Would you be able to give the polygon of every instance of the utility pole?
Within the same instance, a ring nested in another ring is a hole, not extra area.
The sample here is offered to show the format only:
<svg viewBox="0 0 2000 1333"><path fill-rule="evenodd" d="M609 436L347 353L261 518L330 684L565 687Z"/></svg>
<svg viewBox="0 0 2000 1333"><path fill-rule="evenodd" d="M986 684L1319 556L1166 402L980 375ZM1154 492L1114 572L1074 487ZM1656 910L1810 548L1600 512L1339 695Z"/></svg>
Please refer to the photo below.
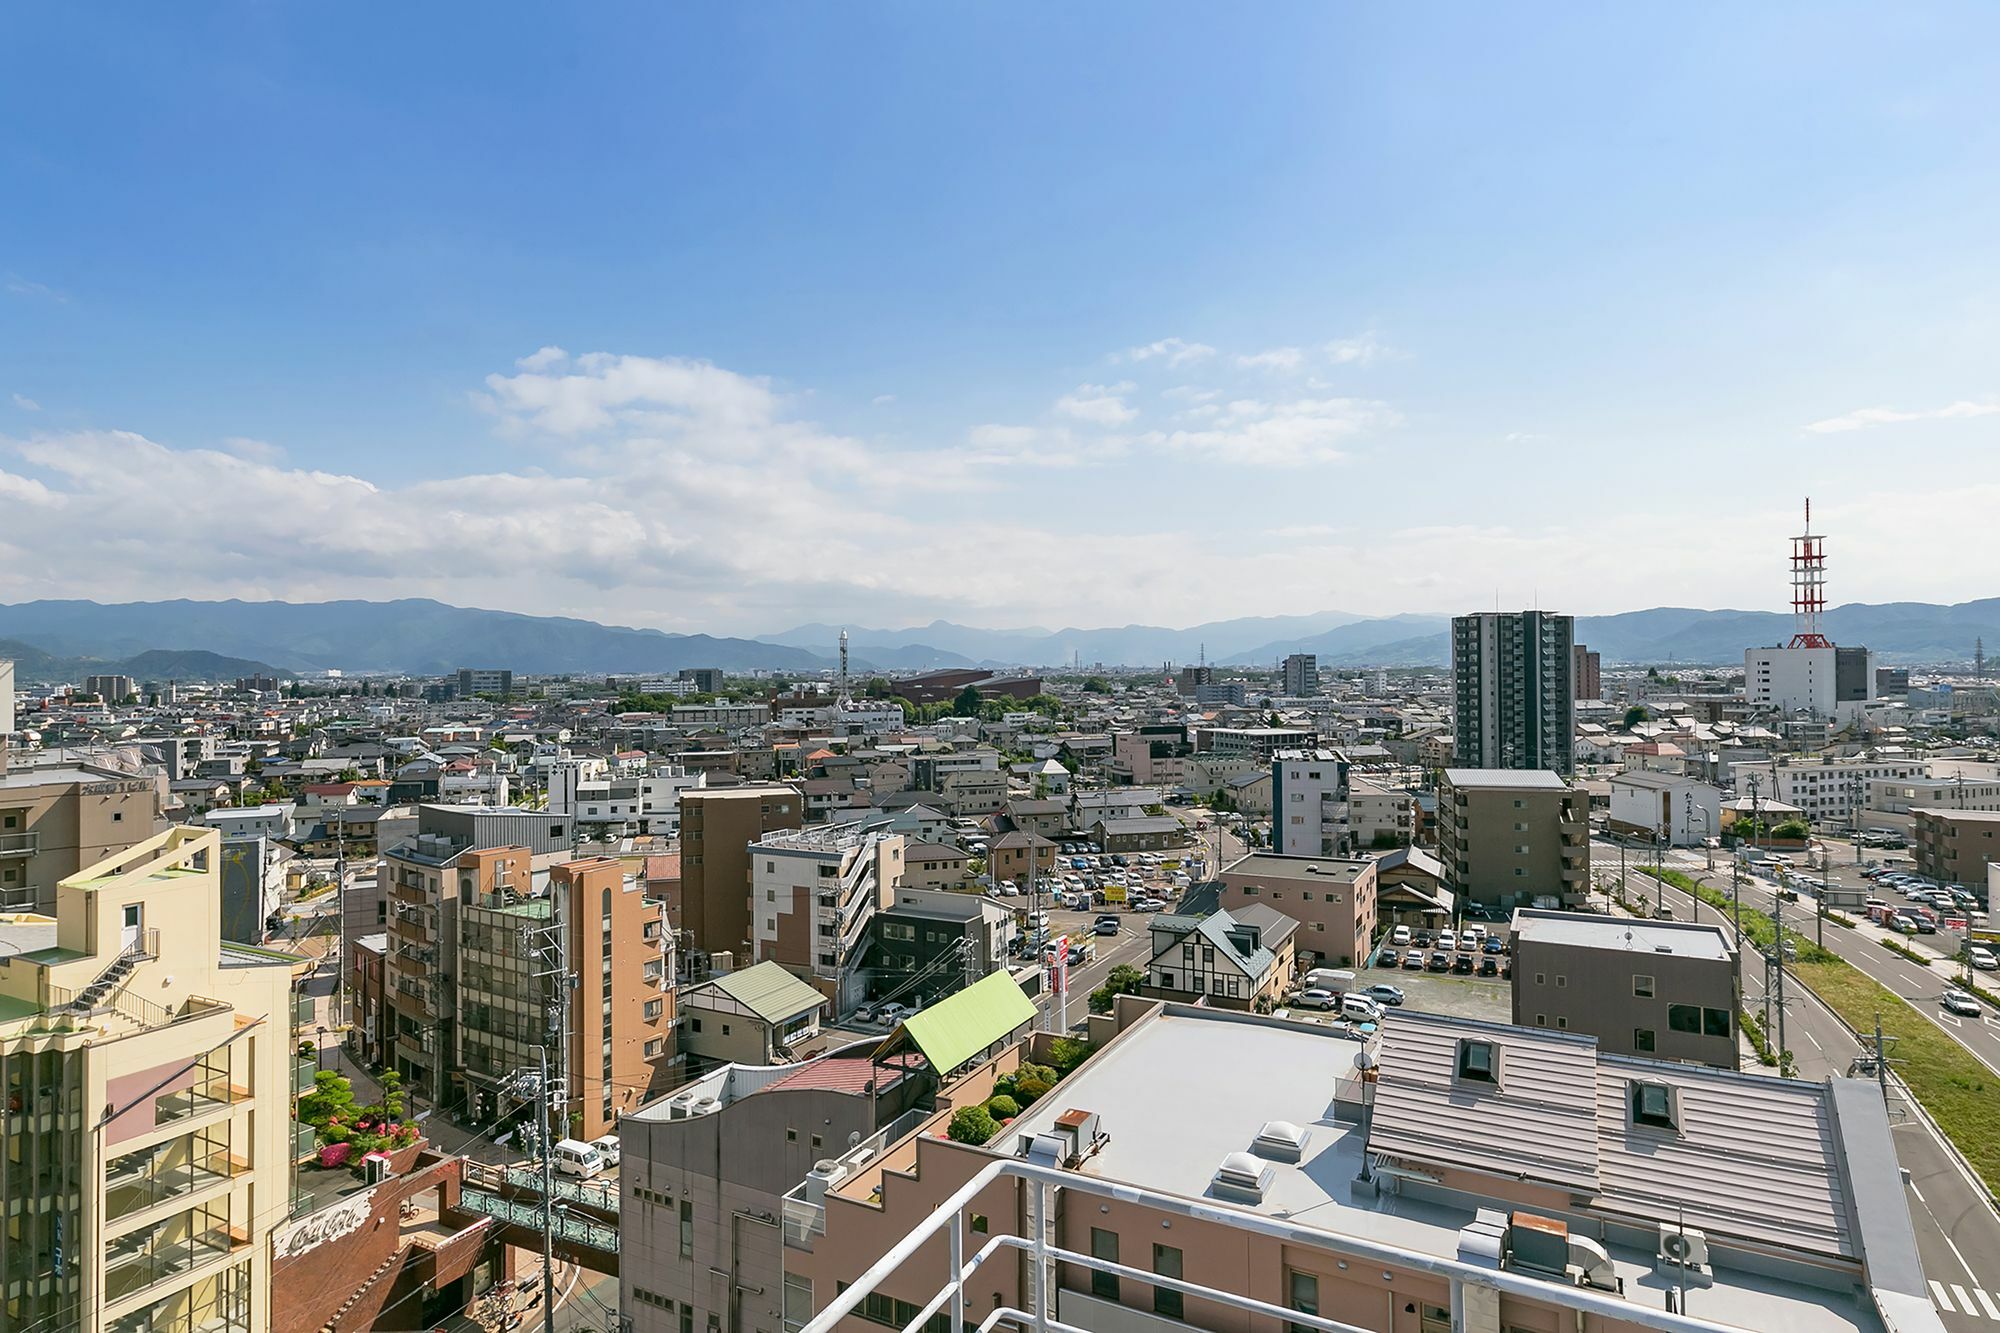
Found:
<svg viewBox="0 0 2000 1333"><path fill-rule="evenodd" d="M333 953L336 985L334 995L333 1017L336 1025L345 1022L347 1013L347 998L344 970L346 867L344 847L344 808L335 807L336 862L335 867L335 890L334 894L336 925Z"/></svg>
<svg viewBox="0 0 2000 1333"><path fill-rule="evenodd" d="M542 1236L544 1333L555 1333L555 1274L553 1265L554 1191L553 1140L551 1136L550 1105L554 1092L549 1079L548 1045L539 1046L539 1080L536 1092L539 1108L539 1146L541 1150Z"/></svg>
<svg viewBox="0 0 2000 1333"><path fill-rule="evenodd" d="M1816 946L1824 949L1824 924L1828 911L1827 900L1830 889L1830 852L1823 852L1822 863L1822 886L1817 906L1816 919Z"/></svg>
<svg viewBox="0 0 2000 1333"><path fill-rule="evenodd" d="M569 1089L565 1073L568 1050L570 992L577 982L568 967L563 892L552 884L547 899L551 911L546 926L524 926L519 936L526 958L542 965L528 974L531 981L542 983L545 1028L542 1042L538 1044L539 1077L535 1088L540 1111L538 1124L543 1202L544 1333L554 1333L555 1277L553 1265L553 1232L555 1216L553 1148L560 1137L567 1137ZM552 1119L558 1115L563 1133L557 1136ZM551 1072L551 1047L555 1051L553 1076Z"/></svg>

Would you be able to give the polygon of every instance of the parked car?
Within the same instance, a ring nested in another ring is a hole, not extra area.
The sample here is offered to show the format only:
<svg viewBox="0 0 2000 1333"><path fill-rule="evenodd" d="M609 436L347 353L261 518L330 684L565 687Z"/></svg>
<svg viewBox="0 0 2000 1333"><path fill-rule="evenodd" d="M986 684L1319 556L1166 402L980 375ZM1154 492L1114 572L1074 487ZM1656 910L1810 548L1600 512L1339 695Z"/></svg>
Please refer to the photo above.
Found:
<svg viewBox="0 0 2000 1333"><path fill-rule="evenodd" d="M597 1150L607 1167L618 1167L621 1155L618 1136L614 1134L607 1134L591 1141L591 1146Z"/></svg>
<svg viewBox="0 0 2000 1333"><path fill-rule="evenodd" d="M1405 994L1398 986L1385 983L1377 983L1371 985L1360 993L1380 1004L1395 1007L1403 1005L1405 1001Z"/></svg>
<svg viewBox="0 0 2000 1333"><path fill-rule="evenodd" d="M1415 933L1412 943L1419 948L1427 949L1431 947L1433 938L1431 933L1427 930L1420 930Z"/></svg>
<svg viewBox="0 0 2000 1333"><path fill-rule="evenodd" d="M1974 944L1968 950L1968 960L1972 968L1983 971L1993 971L2000 970L2000 956L1990 949Z"/></svg>
<svg viewBox="0 0 2000 1333"><path fill-rule="evenodd" d="M1940 998L1940 1006L1951 1014L1978 1019L1984 1015L1979 1004L1970 994L1954 989L1947 989Z"/></svg>
<svg viewBox="0 0 2000 1333"><path fill-rule="evenodd" d="M1481 958L1478 969L1478 976L1493 977L1498 975L1500 967L1500 961L1496 957L1489 955Z"/></svg>
<svg viewBox="0 0 2000 1333"><path fill-rule="evenodd" d="M1311 988L1301 992L1295 1002L1296 1007L1317 1009L1324 1011L1334 1009L1340 1002L1340 997L1331 991L1315 988Z"/></svg>
<svg viewBox="0 0 2000 1333"><path fill-rule="evenodd" d="M1393 948L1384 947L1377 955L1375 965L1382 968L1394 968L1400 966L1401 958L1399 951Z"/></svg>
<svg viewBox="0 0 2000 1333"><path fill-rule="evenodd" d="M1481 946L1483 953L1491 955L1505 954L1506 948L1504 941L1497 937L1488 937Z"/></svg>
<svg viewBox="0 0 2000 1333"><path fill-rule="evenodd" d="M1419 950L1413 948L1404 957L1402 965L1403 970L1414 971L1425 971L1425 961L1423 953Z"/></svg>
<svg viewBox="0 0 2000 1333"><path fill-rule="evenodd" d="M1408 947L1412 941L1412 930L1406 925L1397 925L1392 931L1388 942L1399 947Z"/></svg>
<svg viewBox="0 0 2000 1333"><path fill-rule="evenodd" d="M1345 1019L1356 1022L1379 1023L1382 1017L1381 1007L1367 996L1358 993L1345 996L1340 1002L1340 1014Z"/></svg>
<svg viewBox="0 0 2000 1333"><path fill-rule="evenodd" d="M1889 922L1890 928L1907 936L1916 936L1919 932L1918 923L1911 917L1899 914Z"/></svg>
<svg viewBox="0 0 2000 1333"><path fill-rule="evenodd" d="M1457 938L1454 932L1450 930L1446 930L1439 933L1435 941L1435 947L1442 950L1449 951L1455 950L1458 946Z"/></svg>
<svg viewBox="0 0 2000 1333"><path fill-rule="evenodd" d="M1094 923L1093 933L1098 936L1116 936L1119 932L1119 927L1116 919L1109 919L1101 917Z"/></svg>
<svg viewBox="0 0 2000 1333"><path fill-rule="evenodd" d="M1459 953L1454 959L1452 969L1455 974L1469 975L1474 973L1476 965L1474 956L1469 953Z"/></svg>
<svg viewBox="0 0 2000 1333"><path fill-rule="evenodd" d="M1426 970L1433 972L1448 972L1451 966L1451 955L1441 951L1434 951L1429 955L1426 965Z"/></svg>

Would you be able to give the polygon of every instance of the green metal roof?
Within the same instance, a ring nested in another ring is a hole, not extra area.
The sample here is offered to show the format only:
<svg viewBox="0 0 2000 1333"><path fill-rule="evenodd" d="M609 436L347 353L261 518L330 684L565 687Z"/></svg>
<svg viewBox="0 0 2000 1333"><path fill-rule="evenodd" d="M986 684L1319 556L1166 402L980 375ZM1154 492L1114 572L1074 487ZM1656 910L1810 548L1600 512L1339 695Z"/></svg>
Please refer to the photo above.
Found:
<svg viewBox="0 0 2000 1333"><path fill-rule="evenodd" d="M824 1004L826 1000L819 992L775 962L767 960L751 967L716 978L710 983L764 1021L778 1023Z"/></svg>
<svg viewBox="0 0 2000 1333"><path fill-rule="evenodd" d="M914 1014L902 1024L901 1033L913 1041L934 1070L943 1077L975 1055L1035 1018L1035 1006L1006 971L996 971L970 986Z"/></svg>

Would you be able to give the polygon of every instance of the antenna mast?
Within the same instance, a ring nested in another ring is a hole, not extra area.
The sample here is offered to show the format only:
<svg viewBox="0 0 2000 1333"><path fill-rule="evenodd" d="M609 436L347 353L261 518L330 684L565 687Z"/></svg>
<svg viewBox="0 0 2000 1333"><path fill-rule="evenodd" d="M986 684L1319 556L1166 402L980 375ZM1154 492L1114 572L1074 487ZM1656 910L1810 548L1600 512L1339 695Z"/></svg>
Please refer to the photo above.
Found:
<svg viewBox="0 0 2000 1333"><path fill-rule="evenodd" d="M1833 646L1821 630L1820 617L1825 608L1824 582L1825 572L1824 538L1811 532L1810 497L1805 500L1805 532L1791 539L1791 578L1793 593L1792 603L1795 619L1795 631L1789 646L1793 648L1825 648Z"/></svg>

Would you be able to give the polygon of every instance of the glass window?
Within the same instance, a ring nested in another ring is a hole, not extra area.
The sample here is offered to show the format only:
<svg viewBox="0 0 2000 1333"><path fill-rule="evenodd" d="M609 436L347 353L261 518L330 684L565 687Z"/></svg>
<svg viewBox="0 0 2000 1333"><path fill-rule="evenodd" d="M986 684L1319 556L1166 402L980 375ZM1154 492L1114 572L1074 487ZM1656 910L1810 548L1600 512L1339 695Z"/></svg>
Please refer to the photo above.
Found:
<svg viewBox="0 0 2000 1333"><path fill-rule="evenodd" d="M1633 993L1635 997L1644 998L1653 998L1655 991L1655 978L1650 975L1635 975L1633 979Z"/></svg>
<svg viewBox="0 0 2000 1333"><path fill-rule="evenodd" d="M1669 1026L1672 1031L1684 1033L1700 1033L1702 1025L1701 1007L1695 1005L1675 1004L1668 1007Z"/></svg>
<svg viewBox="0 0 2000 1333"><path fill-rule="evenodd" d="M1182 1277L1182 1251L1178 1248L1155 1244L1153 1248L1153 1271L1162 1276L1178 1279ZM1153 1292L1153 1308L1155 1313L1177 1320L1183 1318L1183 1294L1177 1291L1155 1285Z"/></svg>
<svg viewBox="0 0 2000 1333"><path fill-rule="evenodd" d="M1727 1038L1732 1036L1731 1016L1729 1010L1717 1008L1703 1008L1703 1031L1705 1036Z"/></svg>
<svg viewBox="0 0 2000 1333"><path fill-rule="evenodd" d="M1292 1269L1288 1274L1287 1306L1302 1313L1318 1316L1319 1312L1319 1289L1317 1276ZM1287 1324L1288 1333L1314 1333L1308 1327L1298 1324Z"/></svg>
<svg viewBox="0 0 2000 1333"><path fill-rule="evenodd" d="M1090 1232L1092 1257L1114 1263L1119 1262L1119 1238L1116 1232L1093 1227ZM1091 1273L1091 1294L1104 1299L1114 1301L1119 1300L1119 1280L1117 1275L1093 1269Z"/></svg>
<svg viewBox="0 0 2000 1333"><path fill-rule="evenodd" d="M1634 1046L1636 1051L1643 1053L1650 1053L1656 1051L1656 1034L1654 1029L1635 1029L1634 1036Z"/></svg>

